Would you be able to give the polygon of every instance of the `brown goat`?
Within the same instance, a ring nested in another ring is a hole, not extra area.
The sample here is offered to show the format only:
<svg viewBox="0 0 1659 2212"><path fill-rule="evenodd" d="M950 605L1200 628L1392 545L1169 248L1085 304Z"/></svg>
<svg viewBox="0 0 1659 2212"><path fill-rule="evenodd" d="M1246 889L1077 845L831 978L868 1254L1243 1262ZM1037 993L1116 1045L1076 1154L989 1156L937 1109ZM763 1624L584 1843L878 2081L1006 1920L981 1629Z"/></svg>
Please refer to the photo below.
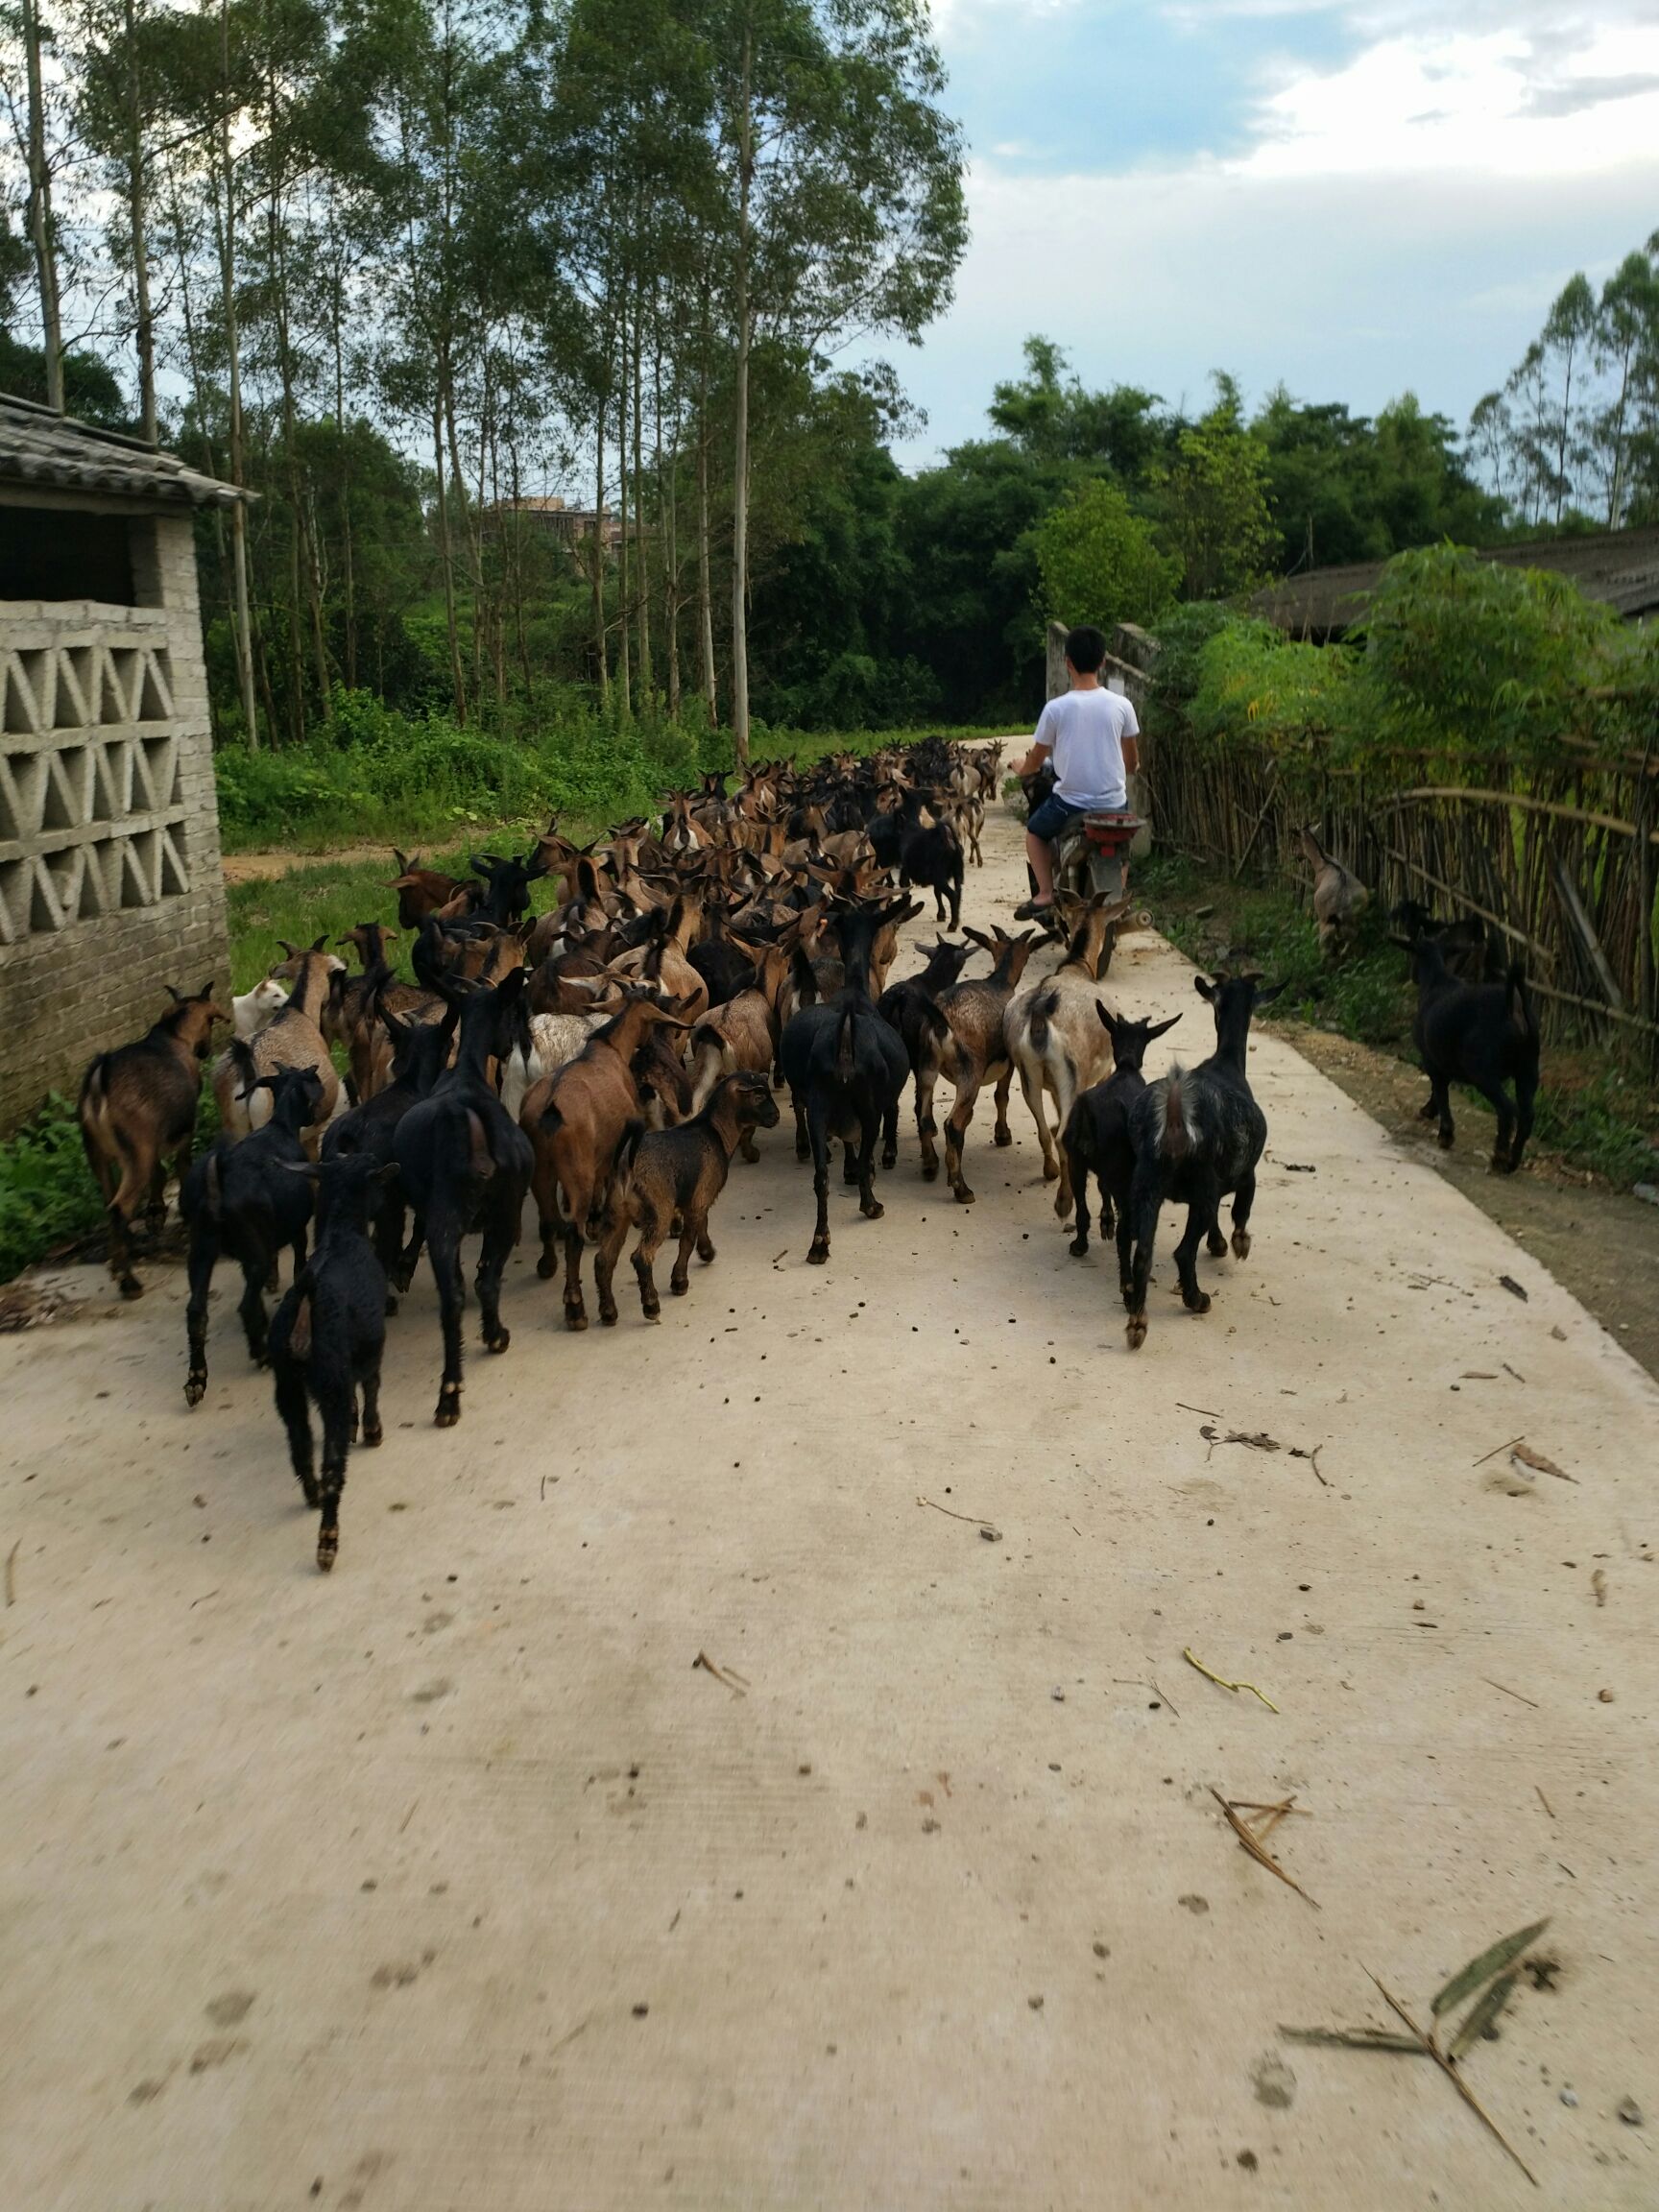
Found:
<svg viewBox="0 0 1659 2212"><path fill-rule="evenodd" d="M420 854L406 856L397 849L392 849L398 875L386 886L398 894L397 913L399 926L405 930L417 930L425 916L443 907L463 886L463 879L420 867Z"/></svg>
<svg viewBox="0 0 1659 2212"><path fill-rule="evenodd" d="M171 1158L180 1184L189 1164L202 1075L213 1022L232 1020L213 999L211 980L189 998L167 987L174 1003L141 1039L93 1059L83 1080L77 1115L87 1160L104 1198L109 1226L109 1269L125 1298L136 1298L143 1290L132 1268L131 1224L142 1201L147 1199L152 1219L159 1221L163 1209L162 1161Z"/></svg>
<svg viewBox="0 0 1659 2212"><path fill-rule="evenodd" d="M1004 1016L1038 937L1028 930L1014 938L995 927L989 936L970 927L964 933L992 954L995 964L991 976L961 981L941 992L935 1003L944 1019L943 1030L932 1028L921 1040L916 1074L916 1112L925 1180L933 1180L939 1168L934 1145L933 1089L940 1075L951 1083L955 1095L946 1130L947 1179L958 1203L971 1204L975 1199L961 1171L965 1138L981 1087L996 1074L994 1143L1001 1148L1012 1144L1006 1104L1014 1067L1004 1035Z"/></svg>
<svg viewBox="0 0 1659 2212"><path fill-rule="evenodd" d="M631 1225L641 1231L633 1258L645 1320L658 1320L661 1309L652 1267L657 1254L678 1218L681 1238L669 1284L672 1295L686 1294L691 1250L707 1264L716 1257L708 1233L708 1218L728 1179L733 1153L739 1143L750 1149L755 1128L776 1126L781 1117L765 1073L740 1072L724 1077L699 1114L673 1130L647 1133L638 1121L628 1122L614 1157L612 1178L589 1228L597 1240L595 1279L601 1323L612 1327L618 1317L612 1286L615 1265Z"/></svg>
<svg viewBox="0 0 1659 2212"><path fill-rule="evenodd" d="M331 976L344 967L337 956L325 950L325 937L321 936L303 952L278 939L286 957L272 970L272 974L294 979L289 1000L272 1022L249 1042L255 1076L270 1076L284 1068L312 1067L322 1089L318 1117L303 1138L308 1155L315 1160L323 1128L333 1116L340 1094L339 1079L321 1024L328 1000ZM238 1067L228 1053L215 1064L211 1077L224 1130L234 1139L244 1137L270 1118L273 1098L269 1089L245 1089Z"/></svg>
<svg viewBox="0 0 1659 2212"><path fill-rule="evenodd" d="M653 1026L666 1024L685 1029L685 1021L646 991L632 991L621 1011L591 1038L579 1056L530 1088L519 1115L535 1155L532 1186L538 1208L542 1245L537 1272L546 1281L557 1272L556 1242L563 1240L565 1255L565 1317L569 1330L588 1327L581 1280L584 1230L608 1175L626 1122L640 1116L641 1103L632 1063Z"/></svg>

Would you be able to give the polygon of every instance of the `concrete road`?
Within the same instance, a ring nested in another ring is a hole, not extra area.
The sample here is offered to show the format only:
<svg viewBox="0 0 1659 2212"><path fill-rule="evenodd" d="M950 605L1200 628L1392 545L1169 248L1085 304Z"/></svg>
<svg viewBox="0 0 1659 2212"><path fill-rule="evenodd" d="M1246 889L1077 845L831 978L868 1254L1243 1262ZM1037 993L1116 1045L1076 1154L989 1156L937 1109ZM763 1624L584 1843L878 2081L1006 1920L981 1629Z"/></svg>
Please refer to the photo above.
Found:
<svg viewBox="0 0 1659 2212"><path fill-rule="evenodd" d="M431 1429L440 1350L428 1281L393 1326L383 1451L352 1456L338 1571L322 1580L263 1378L249 1372L222 1278L206 1405L185 1410L182 1274L161 1269L144 1302L0 1340L0 1553L12 1553L0 1623L0 2204L9 2212L567 2212L662 2207L1059 2208L1541 2206L1594 2212L1659 2204L1658 1392L1537 1264L1283 1045L1261 1039L1251 1067L1272 1128L1249 1265L1204 1262L1214 1308L1195 1321L1173 1299L1166 1228L1146 1349L1130 1357L1108 1263L1070 1260L1016 1091L1013 1151L993 1153L983 1107L969 1152L974 1209L920 1182L911 1132L874 1225L835 1185L831 1264L805 1266L812 1197L782 1127L715 1214L718 1260L662 1319L570 1338L525 1246L509 1280L510 1355L470 1358L461 1429ZM1428 2059L1288 2045L1276 2024L1389 2025L1367 1967L1421 2020L1441 1982L1495 1937L1548 1913L1541 1955L1467 2079L1538 2181L1536 2190ZM1108 995L1131 1011L1187 1009L1173 1044L1207 1049L1209 1022L1181 960L1148 936L1121 947ZM1319 1911L1250 1861L1210 1790L1299 1805L1269 1844ZM1016 825L996 821L969 917L1002 920L1022 890ZM1509 1496L1507 1441L1521 1435L1563 1470ZM1194 1672L1183 1648L1277 1708Z"/></svg>

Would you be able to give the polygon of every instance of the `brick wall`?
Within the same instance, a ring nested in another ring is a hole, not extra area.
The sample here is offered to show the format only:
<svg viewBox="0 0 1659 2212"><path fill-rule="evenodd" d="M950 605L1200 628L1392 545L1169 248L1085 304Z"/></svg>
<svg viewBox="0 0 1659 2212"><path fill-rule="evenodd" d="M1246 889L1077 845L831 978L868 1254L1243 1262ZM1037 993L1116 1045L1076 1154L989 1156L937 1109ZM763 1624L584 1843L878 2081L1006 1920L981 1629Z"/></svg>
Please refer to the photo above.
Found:
<svg viewBox="0 0 1659 2212"><path fill-rule="evenodd" d="M142 1034L167 1003L165 985L194 991L209 978L228 989L225 909L191 518L176 512L133 531L136 609L87 602L0 601L0 1134L28 1116L51 1088L72 1094L96 1052Z"/></svg>

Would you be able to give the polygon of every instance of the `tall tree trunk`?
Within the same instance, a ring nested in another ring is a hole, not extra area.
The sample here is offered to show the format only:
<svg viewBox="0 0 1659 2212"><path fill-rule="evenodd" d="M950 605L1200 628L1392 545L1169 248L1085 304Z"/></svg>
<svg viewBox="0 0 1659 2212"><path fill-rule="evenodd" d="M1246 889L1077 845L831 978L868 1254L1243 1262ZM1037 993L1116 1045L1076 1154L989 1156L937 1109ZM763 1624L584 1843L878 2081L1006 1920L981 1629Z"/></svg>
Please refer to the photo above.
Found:
<svg viewBox="0 0 1659 2212"><path fill-rule="evenodd" d="M697 529L698 595L697 610L700 681L710 728L718 728L718 699L713 636L709 469L709 434L707 354L705 349L700 384L697 462L698 517Z"/></svg>
<svg viewBox="0 0 1659 2212"><path fill-rule="evenodd" d="M157 436L154 320L151 306L140 78L138 65L134 0L124 0L124 21L128 54L129 134L129 215L133 270L136 320L134 335L139 375L140 435L154 445Z"/></svg>
<svg viewBox="0 0 1659 2212"><path fill-rule="evenodd" d="M736 338L734 406L732 663L733 745L737 766L744 769L749 763L749 676L747 653L748 541L749 469L750 466L749 377L752 336L749 292L751 238L751 195L754 172L753 114L751 102L752 29L746 22L743 34L737 138L739 198L734 279Z"/></svg>
<svg viewBox="0 0 1659 2212"><path fill-rule="evenodd" d="M618 593L619 637L617 679L620 709L625 718L633 712L631 642L632 608L628 526L629 505L628 434L629 378L626 309L624 304L618 323L618 370L616 429L618 468Z"/></svg>
<svg viewBox="0 0 1659 2212"><path fill-rule="evenodd" d="M441 565L444 579L447 637L454 702L458 724L466 726L467 699L458 635L453 559L445 471L444 412L441 382L434 396L433 420L434 458Z"/></svg>
<svg viewBox="0 0 1659 2212"><path fill-rule="evenodd" d="M350 448L344 403L342 281L337 262L332 289L336 427L340 442L341 470L339 487L344 625L345 683L348 689L356 688L358 649L351 493Z"/></svg>
<svg viewBox="0 0 1659 2212"><path fill-rule="evenodd" d="M597 418L595 500L591 551L592 615L599 692L602 708L609 707L611 692L604 576L605 555L603 537L607 403L602 397Z"/></svg>
<svg viewBox="0 0 1659 2212"><path fill-rule="evenodd" d="M222 73L219 162L224 212L220 229L223 308L228 357L230 482L239 489L245 484L239 341L234 290L235 222L234 179L229 137L230 72L229 62L228 0L221 0L220 21ZM232 562L235 604L234 629L241 696L247 740L251 749L258 749L259 735L254 690L252 632L248 579L246 501L238 497L231 509Z"/></svg>
<svg viewBox="0 0 1659 2212"><path fill-rule="evenodd" d="M635 587L638 612L638 684L641 708L648 707L653 685L650 622L650 571L646 541L643 493L645 479L642 433L642 387L643 320L637 316L633 358L634 521Z"/></svg>
<svg viewBox="0 0 1659 2212"><path fill-rule="evenodd" d="M27 158L29 181L28 225L35 254L41 319L47 404L61 413L64 405L60 312L45 134L45 117L37 0L23 0L22 16L28 87L28 136Z"/></svg>
<svg viewBox="0 0 1659 2212"><path fill-rule="evenodd" d="M667 662L667 705L671 720L678 721L682 708L679 635L679 589L677 535L676 457L672 443L665 472L662 445L661 346L659 324L654 359L655 444L657 480L660 490L660 507L662 528L663 613Z"/></svg>

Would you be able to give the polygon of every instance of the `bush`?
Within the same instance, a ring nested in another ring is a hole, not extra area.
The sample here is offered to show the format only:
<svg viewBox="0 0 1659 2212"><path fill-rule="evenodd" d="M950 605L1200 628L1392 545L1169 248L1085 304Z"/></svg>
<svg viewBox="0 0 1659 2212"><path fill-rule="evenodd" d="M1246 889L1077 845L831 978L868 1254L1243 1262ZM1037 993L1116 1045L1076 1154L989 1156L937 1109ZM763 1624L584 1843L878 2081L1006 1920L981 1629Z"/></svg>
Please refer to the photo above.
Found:
<svg viewBox="0 0 1659 2212"><path fill-rule="evenodd" d="M24 1267L98 1228L105 1215L101 1198L84 1155L80 1130L68 1101L53 1093L35 1118L0 1146L0 1282L9 1281Z"/></svg>

